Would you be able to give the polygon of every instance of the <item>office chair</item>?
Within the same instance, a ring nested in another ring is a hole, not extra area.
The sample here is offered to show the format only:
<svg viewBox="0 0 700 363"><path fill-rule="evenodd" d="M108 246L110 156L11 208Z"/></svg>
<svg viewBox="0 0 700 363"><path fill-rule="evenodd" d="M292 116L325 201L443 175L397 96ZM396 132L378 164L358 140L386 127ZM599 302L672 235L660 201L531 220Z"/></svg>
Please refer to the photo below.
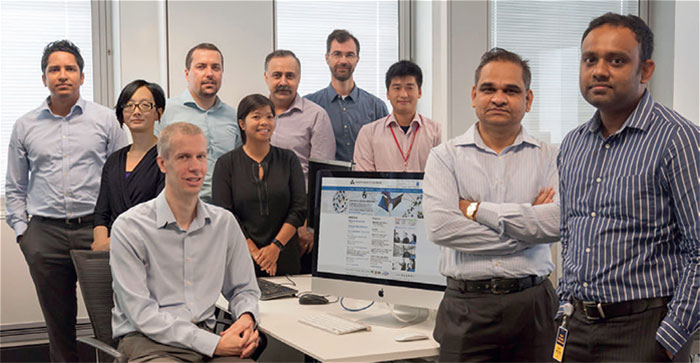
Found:
<svg viewBox="0 0 700 363"><path fill-rule="evenodd" d="M111 311L114 305L113 299L112 278L109 263L109 251L76 250L70 250L71 255L84 301L95 337L77 337L78 341L95 348L98 353L98 361L122 361L122 356L116 349L117 343L112 337L111 319L112 315Z"/></svg>

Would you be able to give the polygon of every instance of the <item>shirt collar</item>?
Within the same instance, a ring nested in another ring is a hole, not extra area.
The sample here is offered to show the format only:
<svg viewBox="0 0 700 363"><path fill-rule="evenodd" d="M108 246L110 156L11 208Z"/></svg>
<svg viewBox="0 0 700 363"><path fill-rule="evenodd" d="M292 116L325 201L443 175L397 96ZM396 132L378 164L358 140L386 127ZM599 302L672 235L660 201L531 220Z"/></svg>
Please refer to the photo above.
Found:
<svg viewBox="0 0 700 363"><path fill-rule="evenodd" d="M289 114L295 110L302 111L303 111L303 103L304 101L302 97L301 98L297 91L297 93L294 99L288 109L286 110L282 113L277 116L285 115Z"/></svg>
<svg viewBox="0 0 700 363"><path fill-rule="evenodd" d="M621 132L626 128L632 128L644 131L648 131L650 126L653 121L651 117L648 117L652 110L655 102L652 97L649 91L646 89L635 109L627 118L620 129L615 132L616 135ZM600 111L597 110L589 122L585 129L591 133L597 133L602 131L602 121L600 117Z"/></svg>
<svg viewBox="0 0 700 363"><path fill-rule="evenodd" d="M384 126L387 127L391 127L392 124L396 124L398 128L400 126L397 121L395 116L392 112L389 116L384 119ZM412 125L416 124L420 127L423 127L423 123L420 114L416 112L409 126L414 126Z"/></svg>
<svg viewBox="0 0 700 363"><path fill-rule="evenodd" d="M165 194L165 189L155 198L156 215L156 228L163 229L173 225L177 226L177 222L168 203L167 202ZM198 199L196 207L196 214L194 219L190 224L189 231L194 231L199 229L211 222L211 218L202 201Z"/></svg>
<svg viewBox="0 0 700 363"><path fill-rule="evenodd" d="M478 130L477 123L474 123L466 132L455 139L455 145L459 146L474 145L483 149L487 149L487 147L484 143ZM512 145L511 145L506 148L512 148L524 143L532 145L538 148L542 146L540 141L533 137L521 126L521 128Z"/></svg>
<svg viewBox="0 0 700 363"><path fill-rule="evenodd" d="M79 97L75 104L71 107L71 111L69 113L66 117L69 118L75 113L80 113L80 114L84 113L86 102L82 97ZM40 107L41 112L53 118L60 118L60 116L54 115L51 111L49 106L50 96L48 96L44 101Z"/></svg>
<svg viewBox="0 0 700 363"><path fill-rule="evenodd" d="M204 112L209 111L202 108L197 104L189 90L190 89L185 89L184 93L181 95L183 102L183 104L193 108L199 109L200 111ZM208 110L214 110L220 107L222 103L220 99L217 94L215 104Z"/></svg>
<svg viewBox="0 0 700 363"><path fill-rule="evenodd" d="M342 97L336 92L331 83L326 89L326 95L328 103L332 103L333 101L337 99L341 99ZM353 84L353 88L351 92L349 94L346 99L347 100L348 98L354 102L357 102L359 95L359 89L356 84Z"/></svg>

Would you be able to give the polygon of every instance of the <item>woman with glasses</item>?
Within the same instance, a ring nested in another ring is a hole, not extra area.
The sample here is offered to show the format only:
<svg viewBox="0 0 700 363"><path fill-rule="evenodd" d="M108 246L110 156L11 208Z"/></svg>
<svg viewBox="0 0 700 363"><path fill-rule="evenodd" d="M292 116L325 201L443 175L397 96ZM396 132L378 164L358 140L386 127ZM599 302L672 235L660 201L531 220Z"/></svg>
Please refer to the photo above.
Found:
<svg viewBox="0 0 700 363"><path fill-rule="evenodd" d="M271 146L270 139L275 128L274 104L265 96L257 94L244 97L238 106L237 115L243 146L224 154L217 160L212 178L212 195L214 203L232 212L241 226L246 238L257 276L270 276L290 274L296 274L300 272L299 247L297 228L305 223L306 201L305 181L300 162L292 151Z"/></svg>
<svg viewBox="0 0 700 363"><path fill-rule="evenodd" d="M120 126L126 124L130 131L134 143L115 152L108 157L103 168L100 190L95 210L93 235L94 241L91 247L94 250L109 250L110 237L109 232L112 224L118 215L135 205L155 198L164 186L164 176L156 164L157 150L157 139L154 135L154 123L160 120L166 103L164 93L159 85L142 80L135 80L124 87L119 96L115 110Z"/></svg>

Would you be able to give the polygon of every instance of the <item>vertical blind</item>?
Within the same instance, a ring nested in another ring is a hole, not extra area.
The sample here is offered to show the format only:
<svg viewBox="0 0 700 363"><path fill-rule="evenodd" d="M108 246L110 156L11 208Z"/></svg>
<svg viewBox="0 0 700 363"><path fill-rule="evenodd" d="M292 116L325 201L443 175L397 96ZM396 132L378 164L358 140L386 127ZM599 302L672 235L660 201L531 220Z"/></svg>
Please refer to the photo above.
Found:
<svg viewBox="0 0 700 363"><path fill-rule="evenodd" d="M91 5L89 0L39 1L31 1L1 0L0 6L0 171L2 176L0 192L4 197L8 146L13 125L18 118L39 106L49 93L42 83L41 59L44 48L49 42L62 39L69 39L79 47L85 62L84 71L85 81L81 89L81 96L88 100L93 100L92 59L92 28Z"/></svg>
<svg viewBox="0 0 700 363"><path fill-rule="evenodd" d="M592 116L595 110L580 95L579 84L580 43L582 35L591 20L607 12L639 15L639 1L614 0L602 1L544 1L492 0L490 6L491 13L489 34L491 47L500 47L517 53L529 62L532 73L531 89L535 95L531 111L527 113L522 123L529 133L545 142L559 144L568 131L585 122Z"/></svg>
<svg viewBox="0 0 700 363"><path fill-rule="evenodd" d="M391 110L391 106L386 99L385 74L391 64L398 60L399 26L398 1L317 1L277 0L276 5L276 48L292 50L300 59L302 66L302 74L298 93L305 95L326 87L330 82L330 72L325 61L326 45L326 38L335 29L347 29L360 41L360 59L354 73L354 80L359 87L383 99Z"/></svg>

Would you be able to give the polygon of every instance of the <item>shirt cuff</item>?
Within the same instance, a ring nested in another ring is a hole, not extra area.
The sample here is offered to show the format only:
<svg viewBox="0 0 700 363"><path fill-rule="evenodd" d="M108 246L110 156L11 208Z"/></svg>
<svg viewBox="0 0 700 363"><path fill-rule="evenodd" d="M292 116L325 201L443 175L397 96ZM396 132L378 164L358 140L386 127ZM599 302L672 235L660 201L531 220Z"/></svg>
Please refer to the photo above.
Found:
<svg viewBox="0 0 700 363"><path fill-rule="evenodd" d="M19 221L14 224L12 228L15 232L17 238L18 237L26 232L28 225L27 223L23 221Z"/></svg>
<svg viewBox="0 0 700 363"><path fill-rule="evenodd" d="M497 203L487 202L481 202L477 211L476 220L478 222L500 233L498 224L499 206Z"/></svg>
<svg viewBox="0 0 700 363"><path fill-rule="evenodd" d="M221 337L218 335L207 331L202 329L197 329L194 338L192 342L192 348L197 351L210 357L213 357L215 351Z"/></svg>
<svg viewBox="0 0 700 363"><path fill-rule="evenodd" d="M675 319L675 315L669 310L657 331L656 336L656 340L665 348L675 356L688 341L692 334L689 332L680 324Z"/></svg>

